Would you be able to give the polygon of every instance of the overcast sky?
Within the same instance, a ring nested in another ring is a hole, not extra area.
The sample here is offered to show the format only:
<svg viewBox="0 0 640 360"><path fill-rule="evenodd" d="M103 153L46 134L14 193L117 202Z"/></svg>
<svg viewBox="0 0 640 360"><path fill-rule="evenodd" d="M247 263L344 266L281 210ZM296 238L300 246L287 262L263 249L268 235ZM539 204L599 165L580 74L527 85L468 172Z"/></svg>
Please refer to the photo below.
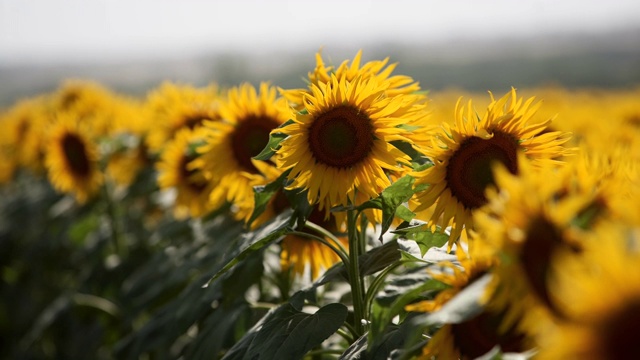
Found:
<svg viewBox="0 0 640 360"><path fill-rule="evenodd" d="M81 61L149 57L186 56L201 52L237 50L258 52L273 49L311 48L365 44L393 41L408 43L439 42L458 37L477 38L514 37L524 35L541 35L559 32L600 32L640 25L640 0L451 0L395 1L279 0L270 1L246 0L65 0L0 0L0 63L63 61L72 60Z"/></svg>

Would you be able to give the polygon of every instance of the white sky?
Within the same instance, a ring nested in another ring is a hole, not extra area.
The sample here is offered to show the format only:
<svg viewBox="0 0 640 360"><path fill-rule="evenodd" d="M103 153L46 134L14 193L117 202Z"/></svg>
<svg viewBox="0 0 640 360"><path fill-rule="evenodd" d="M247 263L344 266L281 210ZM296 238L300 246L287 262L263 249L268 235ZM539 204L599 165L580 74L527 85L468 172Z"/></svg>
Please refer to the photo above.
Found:
<svg viewBox="0 0 640 360"><path fill-rule="evenodd" d="M444 41L456 37L479 38L547 34L566 31L593 33L640 25L640 0L440 0L344 1L332 0L279 0L269 1L247 0L39 0L0 0L0 63L62 61L73 60L80 61L134 57L177 57L202 52L226 51L231 49L249 51L303 47L316 50L321 46L364 44L394 41L409 43Z"/></svg>

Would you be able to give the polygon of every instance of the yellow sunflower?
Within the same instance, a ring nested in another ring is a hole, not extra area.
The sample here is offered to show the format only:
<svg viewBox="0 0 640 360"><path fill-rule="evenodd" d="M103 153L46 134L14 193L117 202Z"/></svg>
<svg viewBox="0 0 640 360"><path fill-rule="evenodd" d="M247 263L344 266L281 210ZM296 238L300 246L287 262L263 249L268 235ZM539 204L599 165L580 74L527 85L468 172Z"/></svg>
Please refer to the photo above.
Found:
<svg viewBox="0 0 640 360"><path fill-rule="evenodd" d="M65 81L51 97L50 111L54 113L59 112L74 114L78 121L85 123L83 125L90 133L92 137L98 137L107 135L110 131L117 117L118 103L118 96L113 92L101 84L93 81L73 79Z"/></svg>
<svg viewBox="0 0 640 360"><path fill-rule="evenodd" d="M522 352L531 348L523 333L514 327L506 329L500 329L501 320L506 311L493 305L493 287L489 286L480 300L485 305L485 310L461 323L445 324L436 332L423 349L419 359L474 359L485 354L498 345L503 352ZM406 311L427 312L435 312L469 285L482 276L492 271L496 258L473 256L459 246L456 254L460 263L443 262L439 264L443 270L439 272L431 271L432 277L452 287L439 292L433 300L427 300L406 306Z"/></svg>
<svg viewBox="0 0 640 360"><path fill-rule="evenodd" d="M21 100L8 110L3 119L3 133L5 150L13 154L17 167L25 167L40 175L44 169L44 159L46 139L45 130L50 124L50 116L48 112L47 98L43 97L37 97Z"/></svg>
<svg viewBox="0 0 640 360"><path fill-rule="evenodd" d="M99 167L99 156L97 146L87 134L86 128L75 116L67 114L58 114L56 123L50 128L45 162L51 184L59 191L73 194L79 203L84 203L93 195L98 192L103 180L102 174Z"/></svg>
<svg viewBox="0 0 640 360"><path fill-rule="evenodd" d="M584 253L577 256L562 258L554 264L556 276L550 285L565 316L555 327L538 327L539 355L535 358L552 360L559 359L567 360L580 359L595 360L618 359L640 359L640 349L637 343L637 330L640 325L640 255L638 251L640 243L640 234L637 227L632 227L611 223L606 228L602 227L593 233L592 240L594 246L588 247Z"/></svg>
<svg viewBox="0 0 640 360"><path fill-rule="evenodd" d="M14 149L8 136L9 131L7 124L9 123L0 116L0 185L6 184L12 181L15 171L16 171L18 162Z"/></svg>
<svg viewBox="0 0 640 360"><path fill-rule="evenodd" d="M181 85L165 82L157 89L152 90L147 97L145 110L147 121L150 125L147 140L147 144L151 152L160 152L167 141L171 140L177 131L183 128L195 129L201 127L205 121L214 121L219 119L218 104L220 98L218 86L214 84L203 88L197 88L186 85Z"/></svg>
<svg viewBox="0 0 640 360"><path fill-rule="evenodd" d="M407 137L409 131L401 125L417 120L424 115L422 106L414 106L416 98L399 95L391 97L384 95L387 87L380 84L375 78L349 80L332 76L329 82L312 85L312 94L304 96L305 111L297 113L294 123L276 131L289 135L282 142L277 154L281 156L278 164L284 169L291 169L289 177L292 182L290 188L308 189L308 199L311 204L319 204L320 210L325 210L327 215L333 206L357 204L376 196L391 183L388 172L402 173L411 159L390 143L397 140L412 143Z"/></svg>
<svg viewBox="0 0 640 360"><path fill-rule="evenodd" d="M473 227L472 211L484 205L487 201L484 193L487 186L495 183L490 166L495 162L503 163L511 173L517 174L519 170L518 154L523 152L534 163L541 166L559 162L558 158L571 153L563 145L570 137L570 133L554 132L543 133L551 120L535 123L530 122L541 103L533 104L534 97L524 101L516 96L517 91L513 90L497 101L491 96L491 102L482 118L475 111L470 100L465 108L459 101L455 108L455 125L443 124L441 130L433 134L432 145L424 150L425 155L433 161L433 166L423 171L412 173L416 178L416 184L429 184L428 188L416 195L416 200L419 204L415 210L419 212L434 206L433 212L429 222L434 230L437 224L443 228L451 226L449 246L458 238L464 229Z"/></svg>
<svg viewBox="0 0 640 360"><path fill-rule="evenodd" d="M214 184L208 181L200 170L194 168L192 162L199 156L195 151L195 146L203 140L202 129L192 130L186 128L178 131L174 138L165 147L156 166L158 171L158 184L161 189L175 189L176 197L173 208L175 218L183 219L189 216L194 217L202 216L213 209L209 201L209 195Z"/></svg>
<svg viewBox="0 0 640 360"><path fill-rule="evenodd" d="M210 198L213 207L218 208L226 201L237 204L254 201L253 186L266 184L275 179L280 173L273 163L255 160L251 157L258 155L268 143L270 132L294 116L285 98L277 98L277 93L275 88L266 83L262 83L258 92L252 85L246 84L230 89L225 100L220 105L220 121L205 121L205 135L204 144L197 149L201 155L194 163L215 186ZM250 213L236 213L238 218L246 218Z"/></svg>
<svg viewBox="0 0 640 360"><path fill-rule="evenodd" d="M472 241L484 244L480 249L487 250L502 261L495 268L495 304L502 308L510 308L504 319L503 327L517 326L524 331L537 322L552 321L553 317L563 316L556 304L556 300L549 291L548 280L553 275L551 265L558 258L583 251L585 232L597 225L601 218L609 217L613 212L601 201L602 197L596 179L602 175L596 172L588 173L581 172L585 165L570 165L563 168L535 168L520 154L519 173L516 177L505 166L498 166L495 171L496 187L490 187L487 191L488 203L474 213L474 228Z"/></svg>

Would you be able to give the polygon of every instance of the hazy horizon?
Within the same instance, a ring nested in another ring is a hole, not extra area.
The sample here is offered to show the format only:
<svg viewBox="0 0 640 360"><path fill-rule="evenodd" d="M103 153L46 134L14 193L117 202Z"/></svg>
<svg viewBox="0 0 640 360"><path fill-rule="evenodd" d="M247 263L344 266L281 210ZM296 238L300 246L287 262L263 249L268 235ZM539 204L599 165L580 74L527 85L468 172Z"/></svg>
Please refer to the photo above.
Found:
<svg viewBox="0 0 640 360"><path fill-rule="evenodd" d="M258 0L224 1L116 0L38 0L22 1L0 0L0 65L86 63L98 63L153 59L181 59L204 55L234 52L256 55L299 48L316 50L321 47L354 49L378 43L393 43L404 46L415 44L439 44L450 41L467 40L514 39L572 34L593 35L635 28L640 24L640 6L634 0L620 0L605 3L593 0L569 0L565 1L535 0L520 1L496 0L481 2L470 0L446 1L420 1L398 0L393 2L369 1L346 2L335 0L316 1Z"/></svg>

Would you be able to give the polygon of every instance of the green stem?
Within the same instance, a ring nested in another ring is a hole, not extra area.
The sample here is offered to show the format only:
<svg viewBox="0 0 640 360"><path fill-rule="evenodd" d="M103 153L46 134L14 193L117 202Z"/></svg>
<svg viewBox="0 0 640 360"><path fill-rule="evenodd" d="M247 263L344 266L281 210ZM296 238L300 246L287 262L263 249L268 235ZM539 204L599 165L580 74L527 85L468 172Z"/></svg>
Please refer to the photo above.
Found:
<svg viewBox="0 0 640 360"><path fill-rule="evenodd" d="M347 219L349 246L349 255L350 263L348 267L349 271L349 277L352 293L354 313L354 327L359 338L365 331L365 327L363 323L367 321L367 317L365 313L365 307L363 287L363 280L359 268L360 244L359 233L357 227L357 219L358 213L354 210L347 210Z"/></svg>

